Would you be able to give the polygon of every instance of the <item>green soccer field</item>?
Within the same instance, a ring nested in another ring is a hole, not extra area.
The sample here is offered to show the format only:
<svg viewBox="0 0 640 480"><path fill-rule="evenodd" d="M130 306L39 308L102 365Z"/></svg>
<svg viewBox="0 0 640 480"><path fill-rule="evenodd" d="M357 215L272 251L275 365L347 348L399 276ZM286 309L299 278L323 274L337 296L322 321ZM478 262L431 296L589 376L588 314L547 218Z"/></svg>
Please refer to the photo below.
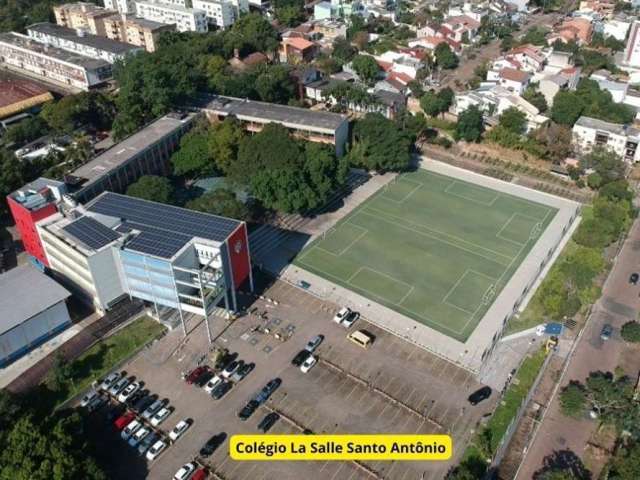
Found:
<svg viewBox="0 0 640 480"><path fill-rule="evenodd" d="M557 210L551 207L453 178L422 170L400 175L393 183L382 188L336 225L309 245L295 260L294 264L388 307L460 341L466 340L553 218Z"/></svg>

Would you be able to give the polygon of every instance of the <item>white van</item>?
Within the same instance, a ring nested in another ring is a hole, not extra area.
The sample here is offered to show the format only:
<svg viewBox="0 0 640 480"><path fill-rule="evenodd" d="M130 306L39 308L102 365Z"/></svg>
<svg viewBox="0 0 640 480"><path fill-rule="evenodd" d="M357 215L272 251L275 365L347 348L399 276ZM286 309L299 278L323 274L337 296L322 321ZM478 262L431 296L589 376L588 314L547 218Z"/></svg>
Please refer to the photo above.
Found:
<svg viewBox="0 0 640 480"><path fill-rule="evenodd" d="M361 347L366 349L370 347L374 340L374 337L369 333L362 330L357 330L347 335L347 339Z"/></svg>

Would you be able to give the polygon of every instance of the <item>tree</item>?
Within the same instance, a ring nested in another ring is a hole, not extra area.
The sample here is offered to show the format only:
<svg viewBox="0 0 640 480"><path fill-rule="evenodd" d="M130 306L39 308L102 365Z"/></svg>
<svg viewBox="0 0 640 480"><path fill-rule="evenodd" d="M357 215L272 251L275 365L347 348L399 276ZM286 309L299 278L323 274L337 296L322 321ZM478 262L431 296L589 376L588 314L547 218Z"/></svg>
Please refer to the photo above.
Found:
<svg viewBox="0 0 640 480"><path fill-rule="evenodd" d="M378 65L373 56L357 54L350 63L358 76L366 83L370 85L374 83L378 76L380 70Z"/></svg>
<svg viewBox="0 0 640 480"><path fill-rule="evenodd" d="M420 102L421 107L426 114L432 117L436 117L438 115L447 111L450 107L453 101L454 96L453 91L449 88L444 88L437 93L430 91L427 92L421 97Z"/></svg>
<svg viewBox="0 0 640 480"><path fill-rule="evenodd" d="M630 190L628 182L624 179L620 179L611 181L602 186L599 191L600 196L614 201L622 201L631 202L634 197L634 193Z"/></svg>
<svg viewBox="0 0 640 480"><path fill-rule="evenodd" d="M562 125L573 126L580 116L584 108L580 102L577 102L573 92L562 90L555 95L551 112L551 119L555 122Z"/></svg>
<svg viewBox="0 0 640 480"><path fill-rule="evenodd" d="M456 125L455 136L457 140L464 140L470 142L479 142L484 131L483 116L477 106L472 105L460 114Z"/></svg>
<svg viewBox="0 0 640 480"><path fill-rule="evenodd" d="M227 176L230 172L233 164L237 158L239 145L246 136L244 130L238 121L227 116L224 121L216 124L209 130L208 141L209 154L213 159L217 168Z"/></svg>
<svg viewBox="0 0 640 480"><path fill-rule="evenodd" d="M530 84L525 90L522 97L537 108L539 112L544 113L548 109L548 105L545 97L538 89L536 84Z"/></svg>
<svg viewBox="0 0 640 480"><path fill-rule="evenodd" d="M60 133L70 133L81 126L99 130L110 130L116 111L112 98L100 92L91 91L66 96L58 101L45 104L40 115L52 129Z"/></svg>
<svg viewBox="0 0 640 480"><path fill-rule="evenodd" d="M27 162L22 162L18 161L13 153L4 149L0 149L0 214L7 212L6 197L15 190L24 185L27 181L32 180L27 175Z"/></svg>
<svg viewBox="0 0 640 480"><path fill-rule="evenodd" d="M611 480L630 480L640 478L640 444L636 443L632 443L631 445L621 445L616 452L611 462L609 474L608 478Z"/></svg>
<svg viewBox="0 0 640 480"><path fill-rule="evenodd" d="M383 171L403 171L409 167L411 159L410 155L412 143L407 133L403 131L392 121L379 114L369 113L357 122L353 130L354 146L349 155L351 162L370 170Z"/></svg>
<svg viewBox="0 0 640 480"><path fill-rule="evenodd" d="M636 321L629 321L622 326L621 333L622 338L626 341L632 343L640 343L640 324Z"/></svg>
<svg viewBox="0 0 640 480"><path fill-rule="evenodd" d="M624 179L626 172L626 165L617 153L607 147L599 146L595 146L588 154L583 156L580 161L580 166L583 170L592 169L597 173L600 178L600 182L593 188L598 188L601 186L614 181Z"/></svg>
<svg viewBox="0 0 640 480"><path fill-rule="evenodd" d="M250 210L245 204L238 200L234 192L226 188L220 188L210 192L206 193L199 197L187 203L186 208L220 216L246 221L251 219L251 214Z"/></svg>
<svg viewBox="0 0 640 480"><path fill-rule="evenodd" d="M34 116L26 119L12 126L8 127L4 135L4 139L8 145L9 144L13 143L19 146L37 139L49 132L49 127L46 121L40 116Z"/></svg>
<svg viewBox="0 0 640 480"><path fill-rule="evenodd" d="M521 41L522 44L531 44L541 46L546 44L546 36L548 32L547 30L541 27L530 27L522 38Z"/></svg>
<svg viewBox="0 0 640 480"><path fill-rule="evenodd" d="M436 60L436 64L440 67L444 69L454 69L458 66L459 60L456 54L453 52L448 44L443 42L438 44L434 51L434 53Z"/></svg>
<svg viewBox="0 0 640 480"><path fill-rule="evenodd" d="M265 64L257 67L255 71L256 74L254 87L261 100L265 102L286 104L289 100L295 96L294 87L289 74L289 68L284 65L271 65Z"/></svg>
<svg viewBox="0 0 640 480"><path fill-rule="evenodd" d="M290 27L295 27L301 24L305 19L304 12L301 6L292 5L288 5L280 8L276 8L275 13L276 17L280 24Z"/></svg>
<svg viewBox="0 0 640 480"><path fill-rule="evenodd" d="M570 417L579 418L585 414L587 403L586 393L584 387L578 382L571 382L565 387L564 387L560 394L560 403L563 414Z"/></svg>
<svg viewBox="0 0 640 480"><path fill-rule="evenodd" d="M338 36L334 41L333 46L332 57L343 64L347 63L356 55L357 51L346 38Z"/></svg>
<svg viewBox="0 0 640 480"><path fill-rule="evenodd" d="M499 126L513 133L520 135L525 132L527 125L527 120L525 114L516 108L514 107L509 107L503 111L499 118Z"/></svg>
<svg viewBox="0 0 640 480"><path fill-rule="evenodd" d="M257 13L249 13L240 17L233 25L230 32L240 38L245 50L264 52L275 52L279 46L278 37L278 33L268 20L263 16Z"/></svg>
<svg viewBox="0 0 640 480"><path fill-rule="evenodd" d="M206 128L195 128L183 136L180 141L180 147L171 157L171 161L175 175L185 176L191 179L211 175L215 172L216 166L210 153L209 144L209 135Z"/></svg>
<svg viewBox="0 0 640 480"><path fill-rule="evenodd" d="M174 191L173 187L167 178L151 175L147 175L141 177L138 181L130 185L126 192L127 195L161 203L171 203Z"/></svg>
<svg viewBox="0 0 640 480"><path fill-rule="evenodd" d="M554 162L559 162L565 159L571 152L572 136L572 132L569 127L552 122L548 122L531 133L532 140L535 140L537 144L541 149L541 153L543 157Z"/></svg>

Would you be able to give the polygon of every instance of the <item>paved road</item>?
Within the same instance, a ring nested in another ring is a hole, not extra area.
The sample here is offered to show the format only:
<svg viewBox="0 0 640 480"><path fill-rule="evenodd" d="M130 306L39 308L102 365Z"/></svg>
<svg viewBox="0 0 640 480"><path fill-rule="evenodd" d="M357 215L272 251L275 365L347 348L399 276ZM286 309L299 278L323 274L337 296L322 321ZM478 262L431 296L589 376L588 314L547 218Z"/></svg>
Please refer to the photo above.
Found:
<svg viewBox="0 0 640 480"><path fill-rule="evenodd" d="M632 272L640 270L638 255L640 251L640 221L635 221L604 288L603 293L575 350L562 381L563 386L573 379L583 381L591 371L612 371L618 366L622 366L628 375L635 377L640 369L640 358L637 354L637 349L626 344L620 337L620 328L626 321L636 319L640 308L639 288L628 284L629 277ZM576 420L565 417L560 411L557 394L553 399L546 416L520 470L518 479L529 480L542 465L545 457L555 452L570 451L584 460L584 448L597 427L597 423L590 420ZM614 334L611 340L605 342L600 339L600 331L606 322L614 326ZM595 469L599 470L602 466L596 464ZM594 478L598 477L598 472L594 471Z"/></svg>

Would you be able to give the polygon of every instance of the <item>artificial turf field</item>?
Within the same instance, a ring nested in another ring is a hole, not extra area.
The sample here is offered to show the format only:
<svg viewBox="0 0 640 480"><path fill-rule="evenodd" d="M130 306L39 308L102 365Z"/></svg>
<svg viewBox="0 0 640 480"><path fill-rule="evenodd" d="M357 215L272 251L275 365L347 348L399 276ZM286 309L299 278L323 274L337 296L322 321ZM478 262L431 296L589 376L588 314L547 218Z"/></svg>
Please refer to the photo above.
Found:
<svg viewBox="0 0 640 480"><path fill-rule="evenodd" d="M303 250L294 264L461 341L467 339L555 215L555 208L436 173L420 169L403 175L384 187Z"/></svg>

